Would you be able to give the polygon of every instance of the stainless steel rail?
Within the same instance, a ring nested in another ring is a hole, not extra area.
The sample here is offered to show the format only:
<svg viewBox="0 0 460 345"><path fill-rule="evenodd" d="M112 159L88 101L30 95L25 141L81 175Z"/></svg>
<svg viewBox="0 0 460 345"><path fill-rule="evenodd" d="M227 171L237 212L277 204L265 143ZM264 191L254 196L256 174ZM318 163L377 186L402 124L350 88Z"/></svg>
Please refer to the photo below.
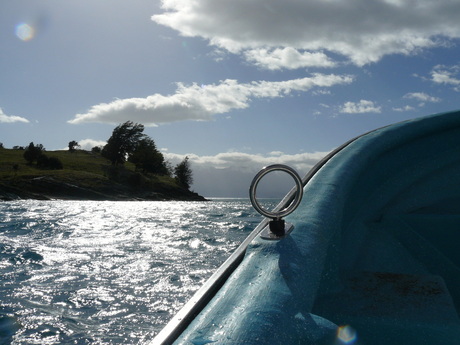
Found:
<svg viewBox="0 0 460 345"><path fill-rule="evenodd" d="M262 215L269 218L276 219L280 219L285 216L293 212L301 202L303 194L302 188L303 186L301 179L295 170L288 166L280 164L276 164L265 167L257 173L252 182L250 186L249 193L252 206ZM287 173L292 176L296 184L296 191L294 201L286 206L282 209L275 211L268 211L261 207L257 199L256 194L258 184L265 175L274 171L283 171Z"/></svg>

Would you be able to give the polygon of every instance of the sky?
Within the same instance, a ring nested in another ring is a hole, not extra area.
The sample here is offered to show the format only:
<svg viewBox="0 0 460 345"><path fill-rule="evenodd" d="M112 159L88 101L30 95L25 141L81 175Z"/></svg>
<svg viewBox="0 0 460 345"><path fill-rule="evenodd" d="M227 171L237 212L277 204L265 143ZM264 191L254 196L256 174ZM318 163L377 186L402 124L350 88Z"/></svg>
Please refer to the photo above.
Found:
<svg viewBox="0 0 460 345"><path fill-rule="evenodd" d="M48 151L67 148L70 141L75 140L85 149L104 144L118 124L128 120L145 125L145 133L152 138L167 160L175 164L188 155L194 176L193 190L207 197L247 197L252 178L262 167L272 164L285 164L294 167L302 177L323 156L346 141L364 132L396 122L460 108L460 1L454 0L150 0L2 0L0 5L0 142L7 148L41 143ZM281 189L277 183L266 184L267 197ZM282 188L294 183L288 177Z"/></svg>

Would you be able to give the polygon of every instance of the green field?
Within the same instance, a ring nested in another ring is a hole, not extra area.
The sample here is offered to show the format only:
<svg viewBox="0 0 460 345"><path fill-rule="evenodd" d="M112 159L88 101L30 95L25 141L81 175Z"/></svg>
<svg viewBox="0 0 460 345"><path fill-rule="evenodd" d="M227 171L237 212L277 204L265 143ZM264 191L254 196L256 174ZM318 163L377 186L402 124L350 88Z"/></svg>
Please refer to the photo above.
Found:
<svg viewBox="0 0 460 345"><path fill-rule="evenodd" d="M56 157L62 162L64 169L60 170L50 170L40 169L33 165L28 165L26 161L23 157L24 150L0 149L0 179L5 182L14 179L28 179L43 176L52 176L57 179L66 181L77 180L90 187L91 183L101 179L106 180L107 171L110 167L110 162L98 154L93 154L87 151L76 151L72 153L68 151L45 151L44 153L49 157ZM134 171L134 167L128 163L125 168Z"/></svg>

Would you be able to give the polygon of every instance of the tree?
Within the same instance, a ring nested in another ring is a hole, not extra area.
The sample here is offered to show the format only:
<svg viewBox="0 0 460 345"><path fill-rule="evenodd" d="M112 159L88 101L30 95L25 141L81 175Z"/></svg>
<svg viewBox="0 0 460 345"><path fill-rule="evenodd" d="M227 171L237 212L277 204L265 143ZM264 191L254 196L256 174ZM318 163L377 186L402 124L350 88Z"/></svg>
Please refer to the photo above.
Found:
<svg viewBox="0 0 460 345"><path fill-rule="evenodd" d="M54 170L61 170L63 169L63 165L60 159L56 157L49 157L48 162L48 168Z"/></svg>
<svg viewBox="0 0 460 345"><path fill-rule="evenodd" d="M102 156L110 160L113 165L124 164L128 156L134 152L140 140L146 136L143 134L144 126L141 124L133 123L132 121L128 121L122 124L121 124L114 129L112 135L107 142L101 152Z"/></svg>
<svg viewBox="0 0 460 345"><path fill-rule="evenodd" d="M44 154L40 154L37 158L37 163L36 163L38 168L42 168L42 169L47 167L49 158L48 157L48 156Z"/></svg>
<svg viewBox="0 0 460 345"><path fill-rule="evenodd" d="M174 168L170 161L165 161L164 163L166 170L166 175L170 177L172 177L174 174Z"/></svg>
<svg viewBox="0 0 460 345"><path fill-rule="evenodd" d="M154 142L152 139L146 136L139 141L135 149L129 156L128 161L132 162L136 167L136 169L140 169L143 173L147 172L162 175L167 175L168 173L163 154L159 151L158 151Z"/></svg>
<svg viewBox="0 0 460 345"><path fill-rule="evenodd" d="M189 158L185 156L184 160L177 165L176 166L174 170L175 174L175 178L179 185L183 186L184 188L189 189L191 185L193 182L192 171L190 167Z"/></svg>
<svg viewBox="0 0 460 345"><path fill-rule="evenodd" d="M38 144L36 147L33 142L31 142L23 154L24 159L29 163L27 164L31 164L38 159L44 150L45 150L42 144Z"/></svg>
<svg viewBox="0 0 460 345"><path fill-rule="evenodd" d="M75 152L77 147L81 147L80 146L77 141L70 141L68 145L69 151L70 153Z"/></svg>
<svg viewBox="0 0 460 345"><path fill-rule="evenodd" d="M94 146L91 150L92 153L95 154L100 154L102 151L102 147L100 146Z"/></svg>
<svg viewBox="0 0 460 345"><path fill-rule="evenodd" d="M59 170L63 169L63 165L61 161L56 157L49 157L45 154L41 154L37 159L37 167L42 169Z"/></svg>

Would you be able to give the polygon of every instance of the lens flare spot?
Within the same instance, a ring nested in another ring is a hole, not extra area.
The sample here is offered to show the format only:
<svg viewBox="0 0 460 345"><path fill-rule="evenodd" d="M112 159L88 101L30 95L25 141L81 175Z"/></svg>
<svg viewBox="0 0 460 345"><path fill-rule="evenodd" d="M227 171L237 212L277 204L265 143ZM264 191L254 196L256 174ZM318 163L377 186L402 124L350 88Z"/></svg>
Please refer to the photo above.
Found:
<svg viewBox="0 0 460 345"><path fill-rule="evenodd" d="M18 38L24 41L28 41L32 39L34 37L35 33L35 32L34 28L26 23L21 23L16 26L16 34Z"/></svg>
<svg viewBox="0 0 460 345"><path fill-rule="evenodd" d="M337 337L340 342L340 344L353 344L355 341L357 337L356 331L351 327L347 325L343 326L339 326L337 333Z"/></svg>

